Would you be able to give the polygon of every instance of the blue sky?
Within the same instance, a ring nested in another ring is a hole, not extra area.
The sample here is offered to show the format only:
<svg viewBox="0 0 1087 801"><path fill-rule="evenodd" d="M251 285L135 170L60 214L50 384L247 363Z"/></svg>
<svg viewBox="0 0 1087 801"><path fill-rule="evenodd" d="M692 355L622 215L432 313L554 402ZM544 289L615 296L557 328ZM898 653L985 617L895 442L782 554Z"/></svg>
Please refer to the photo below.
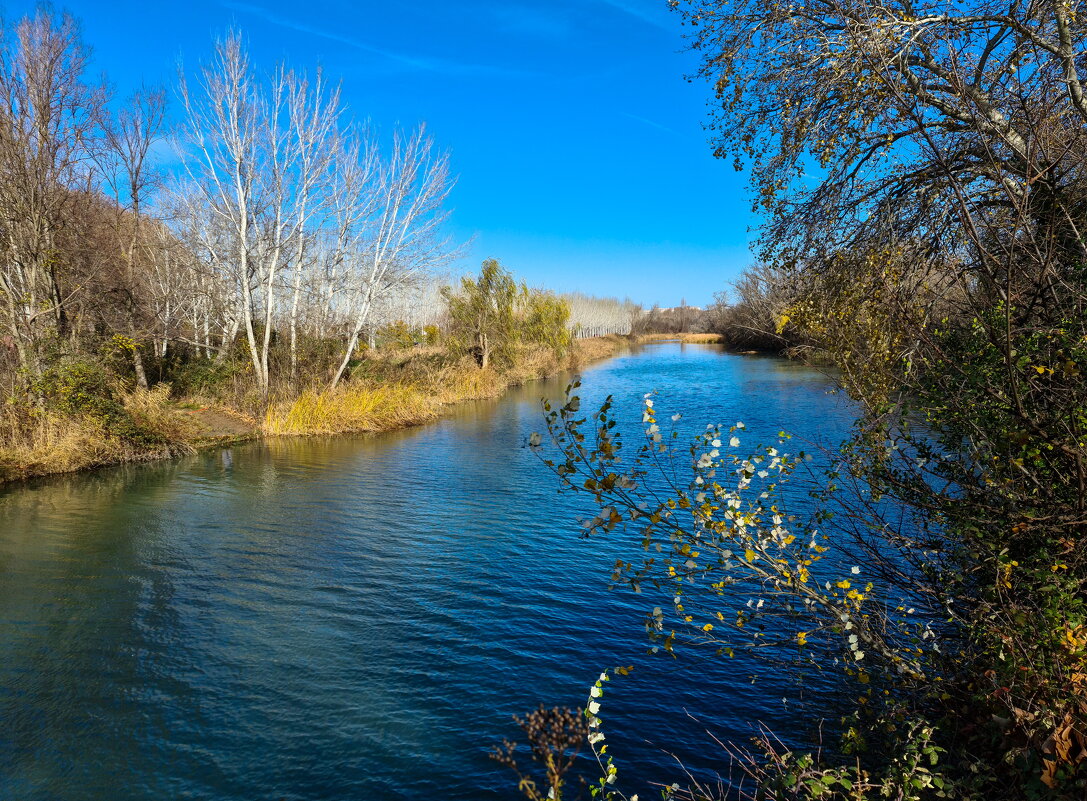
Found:
<svg viewBox="0 0 1087 801"><path fill-rule="evenodd" d="M142 82L174 84L178 61L193 66L208 55L213 38L234 24L246 33L254 63L269 67L281 59L300 68L322 64L330 76L341 77L352 116L370 119L380 130L425 121L437 142L450 151L458 183L451 197L453 234L474 240L459 270L467 271L485 257L495 257L532 285L629 297L648 305L704 304L749 262L749 227L756 222L749 210L745 176L712 156L703 127L710 87L683 79L695 67L695 56L684 51L683 28L662 0L417 0L413 2L317 0L294 4L278 0L151 2L57 2L80 19L95 62L122 94ZM7 16L26 14L33 4L8 2Z"/></svg>

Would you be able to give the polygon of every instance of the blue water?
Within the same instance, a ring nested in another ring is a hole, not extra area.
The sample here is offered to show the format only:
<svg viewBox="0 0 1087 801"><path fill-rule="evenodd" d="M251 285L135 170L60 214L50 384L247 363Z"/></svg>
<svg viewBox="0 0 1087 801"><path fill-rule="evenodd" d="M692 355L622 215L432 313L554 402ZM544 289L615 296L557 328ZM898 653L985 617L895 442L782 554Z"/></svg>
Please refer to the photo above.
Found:
<svg viewBox="0 0 1087 801"><path fill-rule="evenodd" d="M647 796L648 784L683 779L672 753L700 776L727 769L727 760L709 736L746 741L758 721L785 733L809 729L812 720L781 697L798 694L785 675L763 675L753 684L754 664L683 651L678 659L646 655L642 615L661 599L606 587L610 566L626 546L621 538L580 540L575 517L589 508L583 498L556 494L557 482L523 443L541 424L540 395L560 396L565 380L533 383L497 401L461 406L440 422L413 430L368 437L270 441L161 464L112 469L6 490L0 502L0 799L509 799L518 797L513 776L487 758L490 746L519 733L509 717L543 704L580 706L602 668L634 664L635 672L609 686L603 717L624 788ZM582 395L586 406L614 393L620 418L637 425L644 391L660 390L659 407L693 425L743 420L754 437L784 428L809 439L834 443L848 430L852 412L816 371L780 360L729 355L714 347L662 343L585 371Z"/></svg>

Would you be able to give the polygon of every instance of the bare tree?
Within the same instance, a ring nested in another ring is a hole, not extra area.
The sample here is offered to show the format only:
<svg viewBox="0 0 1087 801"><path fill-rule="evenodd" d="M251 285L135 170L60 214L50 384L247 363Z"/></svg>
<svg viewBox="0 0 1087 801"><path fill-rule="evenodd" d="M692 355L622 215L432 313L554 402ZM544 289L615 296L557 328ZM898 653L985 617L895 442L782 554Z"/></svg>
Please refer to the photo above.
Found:
<svg viewBox="0 0 1087 801"><path fill-rule="evenodd" d="M196 93L191 91L183 73L180 79L180 97L187 116L182 130L185 142L185 169L195 193L192 197L213 217L202 228L200 236L217 266L231 274L236 291L238 324L244 326L257 385L265 393L268 388L268 371L258 342L255 322L259 260L253 252L260 233L258 219L266 201L261 192L261 114L264 103L259 93L239 34L232 32L216 44L211 62L200 69ZM228 251L221 252L212 233L229 233Z"/></svg>
<svg viewBox="0 0 1087 801"><path fill-rule="evenodd" d="M295 252L289 321L290 329L290 378L293 383L297 376L298 319L305 269L317 263L307 252L319 235L318 229L330 212L331 200L327 189L335 184L333 155L337 152L338 123L341 112L339 87L328 87L319 70L312 83L303 75L287 75L288 115L297 165L296 185L294 189L291 221L294 231Z"/></svg>
<svg viewBox="0 0 1087 801"><path fill-rule="evenodd" d="M73 189L89 186L91 169L89 154L105 92L83 81L89 53L81 42L79 27L72 17L43 9L15 24L12 37L6 37L0 47L0 222L4 235L4 251L0 260L0 291L3 295L4 315L22 368L32 375L41 374L41 344L47 325L51 323L57 335L64 338L69 331L65 305L71 293L79 290L62 286L55 248L56 234Z"/></svg>
<svg viewBox="0 0 1087 801"><path fill-rule="evenodd" d="M331 383L333 389L340 382L358 345L360 334L370 321L376 298L390 288L443 263L450 254L440 229L449 214L442 207L452 185L447 155L436 151L423 126L410 134L395 132L389 157L375 163L372 143L359 146L354 162L362 164L359 177L345 183L338 202L345 230L357 232L345 238L345 267L348 272L346 295L352 319L342 358ZM375 168L372 181L362 181Z"/></svg>
<svg viewBox="0 0 1087 801"><path fill-rule="evenodd" d="M606 298L591 296L580 293L568 293L561 296L569 305L571 330L579 337L587 337L614 334L625 335L631 333L633 324L642 310L629 299Z"/></svg>
<svg viewBox="0 0 1087 801"><path fill-rule="evenodd" d="M138 249L149 255L155 252L154 246L142 248L145 229L143 217L147 193L153 181L149 160L150 149L162 136L165 121L166 99L164 91L156 88L139 90L114 119L105 119L102 126L106 147L98 159L106 184L116 202L118 231L127 233L123 254L124 264L124 305L128 332L133 341L131 351L133 366L138 386L146 388L148 383L141 353L136 340L141 329L140 312L140 283L144 277L137 269Z"/></svg>
<svg viewBox="0 0 1087 801"><path fill-rule="evenodd" d="M781 352L790 347L803 347L803 340L789 323L787 313L798 296L797 290L781 273L770 266L762 264L749 267L732 283L728 292L717 293L715 302L707 311L706 325L708 330L722 335L731 347Z"/></svg>
<svg viewBox="0 0 1087 801"><path fill-rule="evenodd" d="M341 108L339 87L329 86L320 71L313 80L279 65L265 81L253 73L238 34L231 34L217 44L213 61L200 71L199 90L195 95L182 83L182 96L187 114L188 176L196 191L194 199L217 219L200 222L198 237L219 273L232 273L237 291L238 321L245 331L258 388L266 395L271 383L271 347L284 303L288 306L290 379L296 379L299 313L306 287L306 270L318 266L319 241L328 238L327 226L336 226L340 251L347 246L342 237L355 235L352 224L343 230L335 210L336 188L351 182L356 200L367 193L369 174L359 181L359 163L333 159L339 149ZM190 220L201 218L199 207L190 207ZM223 234L231 243L223 250Z"/></svg>
<svg viewBox="0 0 1087 801"><path fill-rule="evenodd" d="M196 313L196 324L205 353L211 350L213 328L218 339L215 361L222 362L228 357L242 324L236 264L233 258L237 251L233 228L227 220L206 205L204 192L189 183L176 183L171 188L168 199L171 224L176 234L163 227L159 232L163 258L153 264L153 272L150 276L155 317L163 336L159 347L164 352L179 314Z"/></svg>

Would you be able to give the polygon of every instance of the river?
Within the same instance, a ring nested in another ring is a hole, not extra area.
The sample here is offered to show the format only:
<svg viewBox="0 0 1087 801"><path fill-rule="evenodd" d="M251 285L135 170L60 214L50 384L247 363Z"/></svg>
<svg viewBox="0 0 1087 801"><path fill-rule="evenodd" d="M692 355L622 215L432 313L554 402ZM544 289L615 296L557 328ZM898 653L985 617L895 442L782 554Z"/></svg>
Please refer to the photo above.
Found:
<svg viewBox="0 0 1087 801"><path fill-rule="evenodd" d="M265 441L164 463L107 469L0 491L0 798L39 801L158 799L510 799L518 797L514 776L488 759L489 747L519 733L509 717L543 704L580 706L602 668L635 664L634 674L613 683L605 699L606 728L624 787L648 799L647 782L682 779L671 751L697 772L727 767L704 729L723 739L748 739L755 720L786 731L802 726L773 675L751 684L749 664L681 653L679 659L647 655L642 622L653 599L606 587L621 539L580 540L576 518L586 500L566 495L524 442L541 424L540 396L560 397L565 380L551 380L516 389L497 401L463 405L433 425L375 436ZM642 393L659 389L658 408L685 413L684 424L744 421L752 437L787 429L800 436L833 444L848 430L852 412L818 372L783 360L725 354L718 346L664 343L618 357L585 371L582 398L586 407L612 393L622 420L640 422Z"/></svg>

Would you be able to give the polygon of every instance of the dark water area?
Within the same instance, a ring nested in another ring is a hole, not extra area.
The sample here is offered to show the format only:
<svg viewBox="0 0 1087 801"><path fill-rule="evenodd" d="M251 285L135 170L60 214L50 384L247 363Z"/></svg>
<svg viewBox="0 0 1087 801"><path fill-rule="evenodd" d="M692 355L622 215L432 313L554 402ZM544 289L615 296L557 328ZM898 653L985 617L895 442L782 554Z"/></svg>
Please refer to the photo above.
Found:
<svg viewBox="0 0 1087 801"><path fill-rule="evenodd" d="M602 715L623 788L649 798L648 783L683 780L672 753L701 776L728 766L709 736L746 741L758 721L779 731L796 731L812 723L781 697L796 694L785 676L764 676L752 685L752 664L683 651L677 659L647 655L642 616L662 599L607 588L609 569L625 547L623 538L581 540L576 517L590 510L582 498L557 494L557 482L524 443L542 424L540 396L560 397L566 380L531 383L498 401L464 405L433 425L379 436L267 441L165 463L106 470L0 491L0 798L69 801L100 799L510 799L518 797L513 776L487 758L491 746L518 733L509 717L540 704L581 706L602 669L634 664L634 674L611 683ZM745 422L751 444L782 429L832 445L846 435L853 412L819 372L782 360L726 354L716 346L665 343L587 369L581 394L586 407L613 393L619 417L637 431L643 392L659 390L658 409L684 412L684 425Z"/></svg>

